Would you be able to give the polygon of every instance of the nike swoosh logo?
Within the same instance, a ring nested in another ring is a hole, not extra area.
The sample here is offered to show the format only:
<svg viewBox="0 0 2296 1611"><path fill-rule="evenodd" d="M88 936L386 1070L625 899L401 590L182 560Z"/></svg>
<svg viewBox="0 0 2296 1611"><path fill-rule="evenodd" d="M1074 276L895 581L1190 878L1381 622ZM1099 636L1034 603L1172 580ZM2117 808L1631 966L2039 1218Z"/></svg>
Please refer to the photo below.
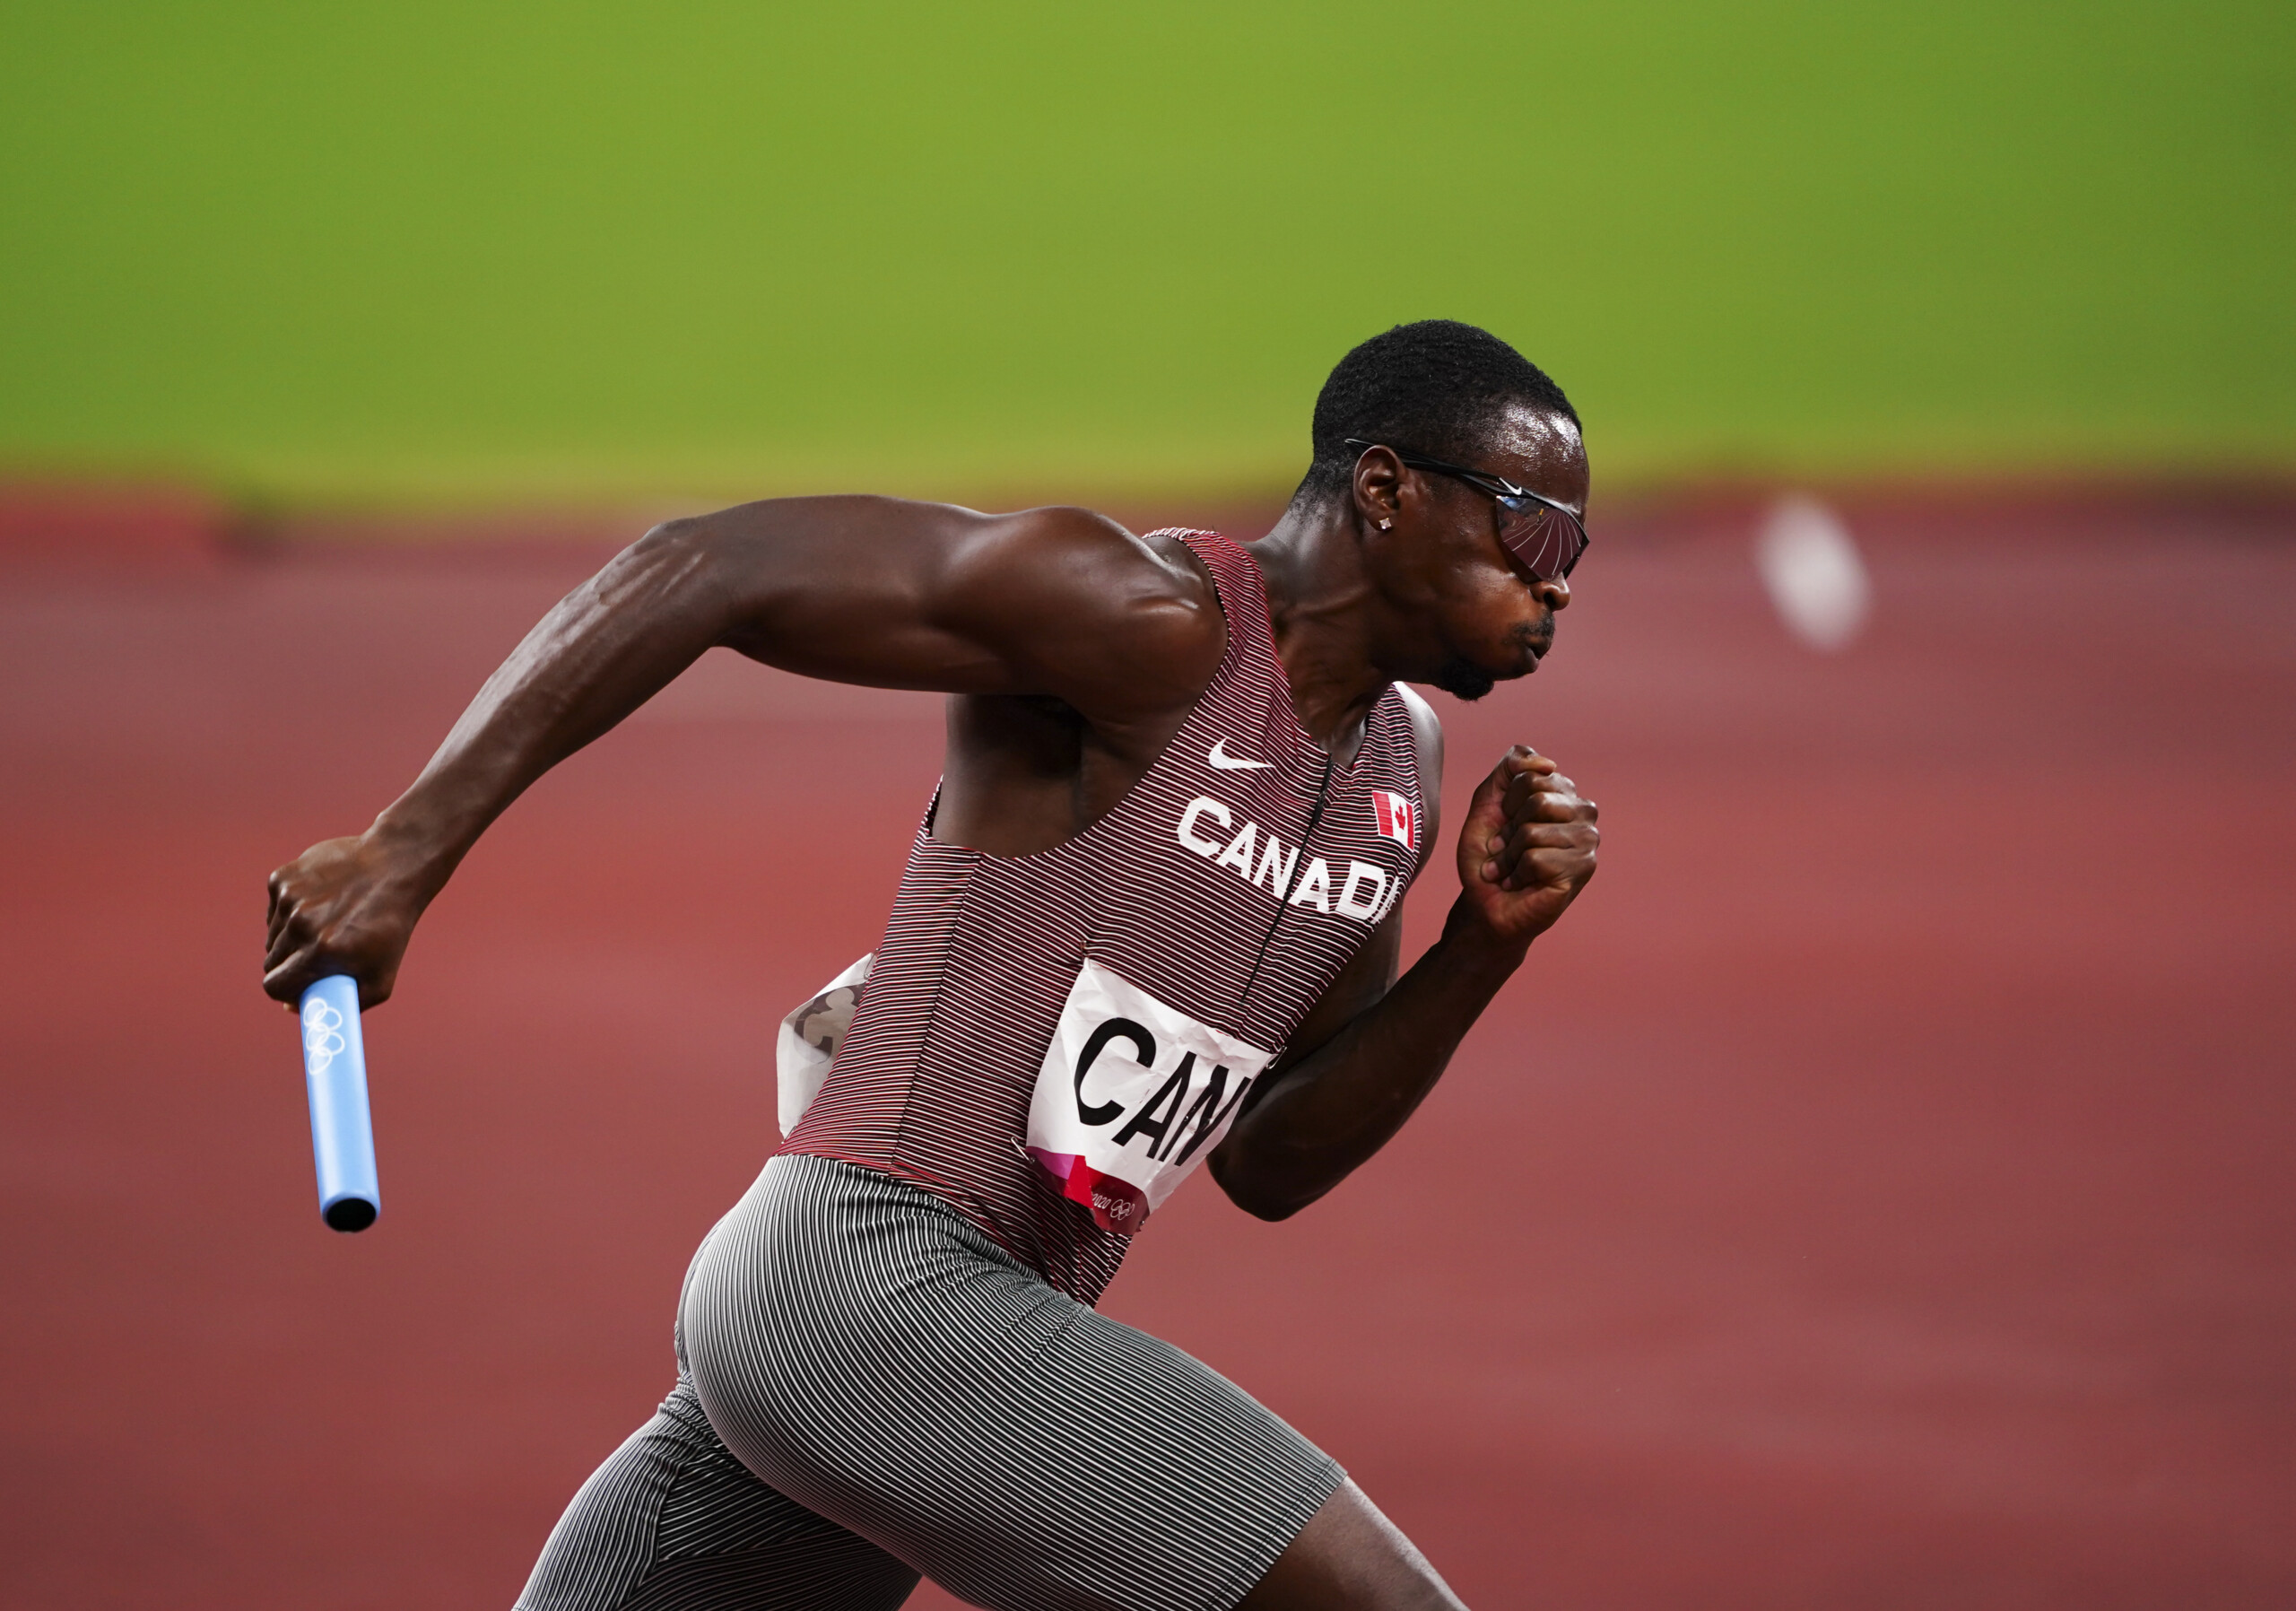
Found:
<svg viewBox="0 0 2296 1611"><path fill-rule="evenodd" d="M1274 763L1235 757L1226 754L1223 738L1215 742L1207 757L1209 765L1216 770L1272 770Z"/></svg>

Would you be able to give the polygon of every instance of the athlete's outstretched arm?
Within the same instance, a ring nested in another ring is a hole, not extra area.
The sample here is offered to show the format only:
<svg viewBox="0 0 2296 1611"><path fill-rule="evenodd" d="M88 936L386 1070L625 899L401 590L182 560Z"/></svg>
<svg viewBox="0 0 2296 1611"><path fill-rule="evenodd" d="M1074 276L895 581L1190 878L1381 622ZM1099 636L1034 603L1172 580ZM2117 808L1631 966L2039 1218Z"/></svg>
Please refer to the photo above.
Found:
<svg viewBox="0 0 2296 1611"><path fill-rule="evenodd" d="M715 645L810 675L886 687L1060 698L1103 732L1118 733L1191 702L1218 665L1225 626L1201 572L1170 563L1116 524L1083 509L1048 509L1000 516L886 498L827 498L760 502L657 527L552 609L486 684L417 779L363 834L321 842L271 875L265 990L287 1004L325 972L352 973L367 1006L387 998L413 924L488 824L544 771L618 723Z"/></svg>
<svg viewBox="0 0 2296 1611"><path fill-rule="evenodd" d="M1461 829L1457 856L1462 888L1439 940L1390 988L1399 943L1399 914L1394 914L1303 1026L1293 1045L1306 1049L1265 1080L1210 1161L1213 1174L1238 1206L1263 1218L1283 1219L1324 1195L1393 1137L1437 1082L1467 1029L1522 962L1531 942L1560 917L1596 870L1597 810L1547 758L1518 745L1477 788Z"/></svg>

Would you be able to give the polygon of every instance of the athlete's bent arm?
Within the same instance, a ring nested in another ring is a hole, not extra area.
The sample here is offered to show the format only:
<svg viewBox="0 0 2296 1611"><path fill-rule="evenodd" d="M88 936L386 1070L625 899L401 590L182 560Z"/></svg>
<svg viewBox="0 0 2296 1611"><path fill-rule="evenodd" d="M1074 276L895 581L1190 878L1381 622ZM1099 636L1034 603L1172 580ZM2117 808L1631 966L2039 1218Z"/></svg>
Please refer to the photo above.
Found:
<svg viewBox="0 0 2296 1611"><path fill-rule="evenodd" d="M332 971L352 973L369 1006L387 998L414 923L486 827L545 771L614 726L715 645L813 676L880 686L991 694L1044 694L1066 701L1103 736L1158 735L1207 682L1224 646L1224 624L1201 572L1169 563L1116 524L1083 509L1050 509L994 517L948 506L866 497L770 501L657 527L552 609L483 687L412 787L362 834L321 842L271 875L265 992L290 1004L312 980Z"/></svg>
<svg viewBox="0 0 2296 1611"><path fill-rule="evenodd" d="M1546 758L1518 746L1477 788L1461 829L1457 858L1462 888L1439 940L1389 989L1399 945L1399 915L1394 913L1311 1017L1294 1043L1310 1048L1265 1082L1209 1163L1215 1178L1238 1206L1264 1219L1282 1219L1317 1200L1396 1134L1439 1077L1465 1032L1521 962L1532 940L1557 919L1596 870L1597 809ZM1344 1016L1344 1025L1319 1041L1316 1021Z"/></svg>

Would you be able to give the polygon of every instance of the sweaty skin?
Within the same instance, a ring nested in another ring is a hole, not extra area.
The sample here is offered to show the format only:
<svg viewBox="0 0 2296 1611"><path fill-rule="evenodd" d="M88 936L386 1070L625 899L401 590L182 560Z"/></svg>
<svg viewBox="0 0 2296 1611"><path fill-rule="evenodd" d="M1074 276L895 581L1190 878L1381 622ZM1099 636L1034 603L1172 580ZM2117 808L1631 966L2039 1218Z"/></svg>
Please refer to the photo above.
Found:
<svg viewBox="0 0 2296 1611"><path fill-rule="evenodd" d="M714 646L817 678L952 694L938 837L1003 856L1038 852L1071 839L1121 800L1182 725L1221 660L1227 631L1208 575L1182 543L1144 541L1097 514L1069 508L989 516L944 505L860 497L763 501L658 527L553 608L490 679L413 784L361 834L318 843L272 875L264 989L286 1005L325 973L352 974L367 1007L387 1000L414 925L486 826L545 771L615 725ZM1279 1220L1320 1197L1392 1137L1434 1084L1470 1024L1595 873L1597 809L1545 758L1519 745L1500 757L1468 804L1456 853L1461 886L1439 939L1399 980L1401 913L1391 913L1308 1017L1209 1163L1222 1189L1248 1213ZM1529 576L1499 543L1492 500L1450 478L1406 469L1384 446L1362 453L1344 496L1294 505L1248 552L1265 577L1279 657L1303 728L1345 764L1361 742L1367 714L1392 682L1433 683L1465 692L1535 672L1570 590ZM1351 1483L1335 1493L1242 1604L1251 1611L1387 1611L1460 1605L1423 1559ZM1508 412L1474 465L1584 512L1589 477L1578 429L1569 419L1521 405ZM1430 854L1439 831L1441 736L1431 712L1414 702Z"/></svg>

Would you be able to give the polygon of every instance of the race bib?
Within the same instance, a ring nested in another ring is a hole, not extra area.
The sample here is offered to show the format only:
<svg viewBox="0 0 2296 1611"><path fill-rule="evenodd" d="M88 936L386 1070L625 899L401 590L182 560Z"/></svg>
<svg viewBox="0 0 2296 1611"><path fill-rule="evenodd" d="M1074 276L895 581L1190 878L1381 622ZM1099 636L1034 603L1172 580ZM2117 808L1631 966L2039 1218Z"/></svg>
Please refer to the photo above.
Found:
<svg viewBox="0 0 2296 1611"><path fill-rule="evenodd" d="M1097 962L1086 961L1073 988L1035 1083L1026 1139L1027 1152L1062 1183L1065 1196L1088 1207L1101 1228L1131 1235L1224 1136L1251 1086L1276 1056L1201 1023L1155 999Z"/></svg>
<svg viewBox="0 0 2296 1611"><path fill-rule="evenodd" d="M824 1083L839 1043L853 1017L874 962L874 952L854 962L813 998L782 1019L777 1042L778 1109L779 1125L786 1139Z"/></svg>

